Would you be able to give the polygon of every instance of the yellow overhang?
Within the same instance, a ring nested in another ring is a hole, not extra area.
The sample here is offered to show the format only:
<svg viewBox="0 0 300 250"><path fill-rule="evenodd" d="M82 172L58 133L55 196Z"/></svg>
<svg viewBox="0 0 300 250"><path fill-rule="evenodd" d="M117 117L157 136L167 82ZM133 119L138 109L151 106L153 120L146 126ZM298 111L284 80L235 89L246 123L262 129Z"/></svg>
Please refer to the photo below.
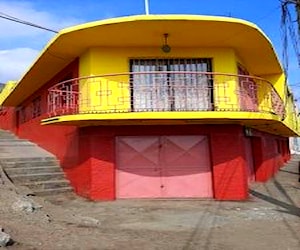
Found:
<svg viewBox="0 0 300 250"><path fill-rule="evenodd" d="M76 58L80 56L87 48L92 47L157 47L159 50L163 42L163 34L168 32L169 36L168 42L171 47L212 47L233 48L246 65L251 73L256 75L269 74L277 74L282 73L282 69L275 52L270 41L262 31L255 25L247 21L234 18L210 16L186 15L140 15L136 16L122 17L98 21L84 24L61 30L48 44L34 63L21 79L16 87L10 95L4 101L3 105L10 106L17 106Z"/></svg>
<svg viewBox="0 0 300 250"><path fill-rule="evenodd" d="M147 112L117 113L87 114L64 115L43 119L41 122L42 125L68 125L81 127L88 126L111 125L119 126L120 125L167 125L194 124L237 124L246 126L270 133L287 136L298 136L297 131L295 131L281 122L280 118L276 115L256 112L228 112L207 111L203 112L151 112L151 115Z"/></svg>

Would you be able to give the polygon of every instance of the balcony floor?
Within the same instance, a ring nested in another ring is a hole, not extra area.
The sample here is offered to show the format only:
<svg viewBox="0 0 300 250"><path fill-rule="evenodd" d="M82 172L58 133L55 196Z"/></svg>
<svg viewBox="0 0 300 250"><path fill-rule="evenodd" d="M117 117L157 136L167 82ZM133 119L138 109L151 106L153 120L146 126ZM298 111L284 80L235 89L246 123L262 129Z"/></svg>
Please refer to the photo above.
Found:
<svg viewBox="0 0 300 250"><path fill-rule="evenodd" d="M295 132L284 125L278 116L266 113L250 112L223 112L213 111L209 112L205 111L206 112L140 112L120 113L84 114L64 115L48 118L41 121L41 125L68 125L81 127L90 126L101 126L140 125L169 125L204 124L238 124L246 126L270 133L291 136L296 136Z"/></svg>

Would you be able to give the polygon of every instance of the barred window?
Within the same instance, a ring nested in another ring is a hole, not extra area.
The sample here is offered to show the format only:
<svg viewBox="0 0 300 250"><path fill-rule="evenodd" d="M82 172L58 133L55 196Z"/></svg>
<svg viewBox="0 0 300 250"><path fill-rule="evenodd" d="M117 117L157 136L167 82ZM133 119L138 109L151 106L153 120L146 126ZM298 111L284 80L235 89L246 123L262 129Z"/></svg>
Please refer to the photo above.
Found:
<svg viewBox="0 0 300 250"><path fill-rule="evenodd" d="M34 100L33 98L32 105L32 118L35 118L41 115L42 111L41 113L41 97L40 96L36 97Z"/></svg>
<svg viewBox="0 0 300 250"><path fill-rule="evenodd" d="M19 111L19 123L23 123L27 121L26 109L24 106L20 108Z"/></svg>
<svg viewBox="0 0 300 250"><path fill-rule="evenodd" d="M175 111L212 110L213 106L213 101L212 78L204 72L212 72L212 59L208 58L196 58L178 59L174 58L172 59L134 59L130 60L130 68L133 73L143 72L143 74L133 74L131 79L132 91L132 109L135 111ZM202 72L205 74L195 74L194 72Z"/></svg>

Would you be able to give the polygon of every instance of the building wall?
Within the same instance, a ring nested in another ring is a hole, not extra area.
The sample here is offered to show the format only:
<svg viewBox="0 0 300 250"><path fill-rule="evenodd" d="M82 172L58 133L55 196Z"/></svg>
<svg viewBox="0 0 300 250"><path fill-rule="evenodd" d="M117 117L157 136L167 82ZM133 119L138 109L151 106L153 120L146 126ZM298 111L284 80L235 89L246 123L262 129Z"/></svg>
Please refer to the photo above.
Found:
<svg viewBox="0 0 300 250"><path fill-rule="evenodd" d="M6 97L8 96L13 89L16 83L17 82L12 81L8 81L0 92L0 128L14 132L17 132L16 127L16 121L15 108L11 107L5 107L1 106Z"/></svg>
<svg viewBox="0 0 300 250"><path fill-rule="evenodd" d="M19 126L18 134L22 138L26 138L35 142L58 157L62 166L75 190L80 195L95 200L115 200L115 172L116 168L115 151L115 136L142 135L207 135L210 141L210 148L213 183L214 198L220 200L243 200L248 198L247 156L245 144L246 139L243 127L238 125L182 125L120 126L100 126L77 128L70 126L41 126L38 117ZM257 131L254 131L250 138L251 139L254 163L255 179L260 182L266 181L275 174L278 170L289 158L287 139Z"/></svg>
<svg viewBox="0 0 300 250"><path fill-rule="evenodd" d="M128 72L130 71L129 64L129 59L136 58L209 58L213 58L213 71L225 73L235 73L237 69L236 67L235 54L233 49L227 48L173 48L170 53L163 53L160 48L130 47L126 48L114 47L94 47L85 52L80 58L79 71L80 69L80 76L91 74L96 75L113 73Z"/></svg>
<svg viewBox="0 0 300 250"><path fill-rule="evenodd" d="M115 137L131 135L207 135L210 139L210 148L213 179L214 198L221 200L242 200L247 198L248 194L247 165L245 147L245 137L243 127L238 125L184 125L176 126L172 125L142 126L100 126L79 128L74 126L61 126L55 125L41 126L39 121L47 117L47 90L54 84L63 80L65 76L71 73L72 77L123 72L129 72L129 58L138 58L141 53L148 58L184 57L213 58L213 72L231 73L236 72L236 62L234 51L230 49L202 49L174 48L170 54L164 54L156 48L92 48L80 57L79 65L77 59L26 100L16 109L8 108L6 113L0 116L0 127L17 133L19 137L28 139L38 144L58 157L64 170L78 194L96 200L115 200L115 171L116 167L115 154ZM260 132L256 132L251 138L253 150L255 173L256 181L267 181L289 157L287 145L284 138ZM40 114L35 117L32 117L33 101L40 96ZM82 84L80 89L83 95L90 93L89 85ZM25 119L22 113L25 109Z"/></svg>
<svg viewBox="0 0 300 250"><path fill-rule="evenodd" d="M286 117L283 122L285 124L288 126L290 126L297 134L300 129L300 121L299 112L296 106L294 98L292 94L286 88L286 96L285 100L286 112Z"/></svg>
<svg viewBox="0 0 300 250"><path fill-rule="evenodd" d="M253 150L255 166L255 180L258 182L264 182L268 180L275 175L281 166L290 159L290 153L288 143L288 138L284 138L256 131L252 140Z"/></svg>
<svg viewBox="0 0 300 250"><path fill-rule="evenodd" d="M0 128L6 130L8 130L14 133L17 133L16 123L16 119L15 108L11 107L1 107L0 114Z"/></svg>
<svg viewBox="0 0 300 250"><path fill-rule="evenodd" d="M85 164L83 168L81 163L83 160L84 155L79 155L80 147L84 147L84 144L78 145L78 129L74 126L57 126L53 125L49 126L42 126L40 123L42 119L47 118L47 102L48 88L61 81L67 76L71 74L75 79L78 75L78 60L75 60L47 83L40 89L34 93L17 108L11 107L5 107L0 112L0 128L11 131L18 135L21 138L30 140L52 153L58 158L71 183L82 196L89 196L86 183L89 183L90 175L89 169ZM33 101L38 97L40 97L40 115L33 117Z"/></svg>
<svg viewBox="0 0 300 250"><path fill-rule="evenodd" d="M115 114L116 120L119 114L123 116L124 112L128 112L131 108L130 104L129 77L126 73L130 71L129 60L136 58L211 58L213 65L212 69L214 73L237 74L238 63L247 69L249 65L245 65L232 48L180 48L176 47L169 53L164 53L158 48L148 48L130 47L126 48L114 47L92 47L82 54L79 60L79 76L92 76L107 75L102 77L80 80L79 85L82 101L79 107L80 111L89 111L94 110L99 112L109 113L116 109L120 112ZM270 120L274 120L273 128L274 127L286 135L296 133L299 129L299 120L295 115L293 104L291 98L287 98L286 87L283 74L277 75L265 75L260 77L266 77L278 92L284 102L286 113L282 122L280 117L273 115L275 111L271 99L272 87L265 82L259 82L258 87L258 107L264 111L258 114L260 119ZM241 101L245 96L240 89L238 77L225 78L226 76L217 75L213 77L216 88L214 92L215 106L220 110L233 110L226 112L226 117L236 117L234 110L238 110L241 104ZM254 119L254 115L258 113L240 112L240 118L245 119L244 123L247 124L250 118ZM200 119L209 114L211 119L215 119L219 118L218 112L214 112L210 113L206 112L205 114L201 114ZM150 113L145 113L144 119L148 119ZM283 132L283 127L281 123L284 123L286 132ZM274 129L270 127L270 132L274 134ZM117 73L124 73L124 75L112 75ZM160 118L165 118L163 113ZM185 113L181 113L183 119ZM239 99L237 93L241 94ZM104 96L100 100L99 96Z"/></svg>
<svg viewBox="0 0 300 250"><path fill-rule="evenodd" d="M260 76L271 82L284 102L286 113L283 121L282 122L287 126L291 128L294 132L298 133L298 132L300 128L299 123L300 125L300 121L296 107L294 98L286 83L286 79L284 74L282 73L283 74L271 75L264 75Z"/></svg>
<svg viewBox="0 0 300 250"><path fill-rule="evenodd" d="M83 165L91 170L91 179L89 184L90 190L90 198L96 200L111 200L115 199L115 172L116 168L115 141L116 136L175 135L207 135L210 139L210 148L213 182L214 198L220 200L240 200L247 199L248 195L247 156L246 155L245 142L246 138L242 126L234 125L182 125L176 126L167 125L163 126L100 126L80 128L79 137L79 143L89 144L80 153L84 155L85 161ZM260 132L256 132L251 138L254 152L253 155L255 159L254 168L256 181L265 181L276 173L278 169L285 162L283 152L279 151L277 145L278 140L284 142L284 138L279 137Z"/></svg>
<svg viewBox="0 0 300 250"><path fill-rule="evenodd" d="M154 58L212 58L212 72L227 73L235 74L237 70L234 51L232 49L216 48L175 48L169 53L164 53L158 48L107 48L95 47L88 50L81 56L79 66L79 76L94 76L106 74L125 73L130 71L129 60L135 58L145 58L149 59ZM129 74L114 76L106 76L95 79L87 79L79 81L81 96L83 100L80 110L84 111L90 107L94 110L107 112L110 107L116 106L120 109L125 112L130 109L130 103L120 104L120 99L130 99L129 82ZM229 94L232 93L230 98L232 102L229 106L238 105L238 101L236 97L236 90L237 86L236 82L227 80ZM223 84L220 88L220 94L224 92L223 86L224 82L223 76L215 76L215 84ZM109 100L99 100L99 94L113 93ZM218 106L221 109L226 107L220 103ZM119 82L122 82L121 88ZM215 98L221 100L221 98Z"/></svg>
<svg viewBox="0 0 300 250"><path fill-rule="evenodd" d="M0 91L1 95L0 93L0 106L3 102L11 92L14 88L16 86L16 82L14 81L9 81L7 82L6 82L4 86L2 84L1 87L2 87Z"/></svg>

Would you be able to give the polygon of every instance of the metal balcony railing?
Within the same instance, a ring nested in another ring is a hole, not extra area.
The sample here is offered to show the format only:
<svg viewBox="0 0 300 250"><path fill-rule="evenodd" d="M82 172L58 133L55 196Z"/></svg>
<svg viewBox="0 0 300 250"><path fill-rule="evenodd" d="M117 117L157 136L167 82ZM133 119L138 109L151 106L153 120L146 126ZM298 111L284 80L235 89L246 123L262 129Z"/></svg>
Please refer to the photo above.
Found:
<svg viewBox="0 0 300 250"><path fill-rule="evenodd" d="M269 113L277 115L282 118L285 116L285 110L284 103L271 83L261 78L244 75L238 75L204 72L183 72L160 71L158 72L143 72L111 74L77 78L62 82L55 85L49 89L48 100L48 113L50 117L62 115L96 113L145 112L169 112L176 111L180 112L195 111L232 111Z"/></svg>

